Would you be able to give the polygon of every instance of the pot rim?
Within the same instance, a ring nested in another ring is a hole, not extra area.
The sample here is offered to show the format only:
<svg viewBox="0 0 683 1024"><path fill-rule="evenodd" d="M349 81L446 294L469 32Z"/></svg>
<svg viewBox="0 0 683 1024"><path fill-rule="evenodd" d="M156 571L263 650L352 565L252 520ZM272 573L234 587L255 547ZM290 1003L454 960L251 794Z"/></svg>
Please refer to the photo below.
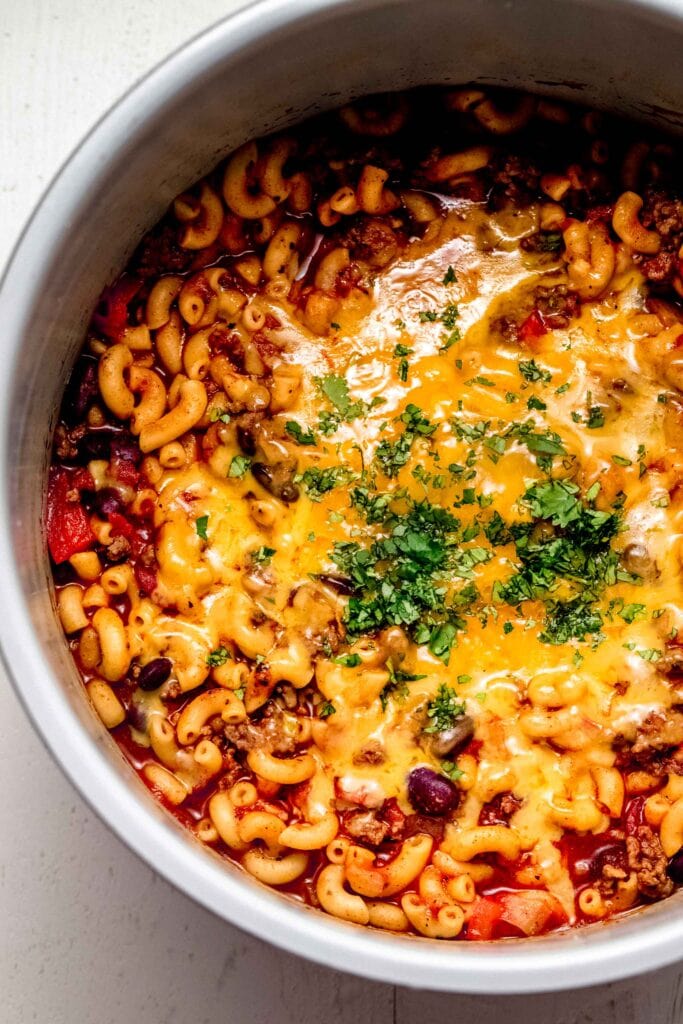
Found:
<svg viewBox="0 0 683 1024"><path fill-rule="evenodd" d="M124 777L104 748L76 717L57 678L47 665L30 619L27 596L21 585L11 506L10 394L16 383L16 357L27 330L42 277L65 242L69 223L108 169L108 155L158 117L165 104L198 76L196 71L229 59L246 47L304 19L325 19L345 9L407 3L411 0L253 0L176 49L135 84L100 118L56 173L18 239L0 282L0 318L9 384L0 400L0 551L0 564L5 568L3 614L0 618L0 655L9 678L31 722L58 764L91 808L133 852L178 889L226 921L289 952L375 980L445 991L494 994L542 992L602 983L667 965L678 959L683 942L683 915L660 922L653 907L608 924L553 934L546 939L503 940L496 943L452 943L388 934L342 922L269 890L195 845L169 816L153 813L148 798ZM629 8L660 21L681 25L683 10L676 0L573 0L577 5L612 9Z"/></svg>

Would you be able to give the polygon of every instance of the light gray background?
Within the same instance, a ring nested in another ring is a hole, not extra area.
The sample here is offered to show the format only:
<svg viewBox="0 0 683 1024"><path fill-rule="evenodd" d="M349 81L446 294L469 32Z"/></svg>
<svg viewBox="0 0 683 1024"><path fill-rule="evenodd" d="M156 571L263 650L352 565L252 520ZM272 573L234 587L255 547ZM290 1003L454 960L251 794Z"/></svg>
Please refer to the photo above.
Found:
<svg viewBox="0 0 683 1024"><path fill-rule="evenodd" d="M61 774L34 735L5 678L0 673L0 1024L243 1024L351 1024L454 1020L462 1024L677 1024L683 1023L683 971L675 966L637 980L555 996L501 998L445 996L371 983L306 963L248 937L189 902L141 863L95 818ZM124 90L174 47L239 5L231 0L0 0L0 267L26 219L54 172L83 134Z"/></svg>

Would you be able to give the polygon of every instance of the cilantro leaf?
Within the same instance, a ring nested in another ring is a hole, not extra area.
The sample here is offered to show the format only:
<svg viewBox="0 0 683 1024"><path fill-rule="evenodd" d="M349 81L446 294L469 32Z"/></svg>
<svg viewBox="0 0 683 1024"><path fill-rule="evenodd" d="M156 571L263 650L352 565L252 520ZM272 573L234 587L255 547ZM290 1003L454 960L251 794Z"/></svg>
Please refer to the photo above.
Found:
<svg viewBox="0 0 683 1024"><path fill-rule="evenodd" d="M427 716L431 723L422 730L427 734L442 732L452 727L456 720L465 713L465 705L459 701L455 690L441 682L436 697L427 705Z"/></svg>
<svg viewBox="0 0 683 1024"><path fill-rule="evenodd" d="M317 444L317 439L314 432L310 427L307 431L296 421L290 420L285 423L285 431L296 440L299 445L306 446L313 446Z"/></svg>
<svg viewBox="0 0 683 1024"><path fill-rule="evenodd" d="M207 528L209 519L208 515L198 517L195 521L195 524L197 536L204 540L208 540L207 533Z"/></svg>

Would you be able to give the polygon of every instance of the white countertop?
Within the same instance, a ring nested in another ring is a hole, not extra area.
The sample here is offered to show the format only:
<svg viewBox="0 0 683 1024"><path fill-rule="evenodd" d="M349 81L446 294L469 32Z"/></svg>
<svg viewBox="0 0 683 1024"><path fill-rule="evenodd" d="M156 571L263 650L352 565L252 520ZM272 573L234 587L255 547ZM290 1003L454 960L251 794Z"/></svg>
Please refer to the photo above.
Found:
<svg viewBox="0 0 683 1024"><path fill-rule="evenodd" d="M0 1024L296 1024L362 1024L404 1024L451 1019L467 1024L679 1024L683 1019L683 970L675 966L633 981L566 994L531 997L459 997L411 991L364 981L305 962L240 933L181 896L130 853L85 806L37 739L4 677L0 674L0 778L3 782L0 804ZM129 85L173 48L240 4L232 0L0 0L0 267L4 262L18 233L53 173L87 129Z"/></svg>

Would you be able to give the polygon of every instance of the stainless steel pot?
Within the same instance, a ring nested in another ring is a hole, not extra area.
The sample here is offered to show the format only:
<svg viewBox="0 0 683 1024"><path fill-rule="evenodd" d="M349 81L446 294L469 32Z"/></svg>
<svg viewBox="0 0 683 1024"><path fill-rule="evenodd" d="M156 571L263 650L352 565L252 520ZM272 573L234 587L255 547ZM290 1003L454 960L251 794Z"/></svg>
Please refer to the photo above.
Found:
<svg viewBox="0 0 683 1024"><path fill-rule="evenodd" d="M1 345L7 374L0 401L0 563L3 569L0 639L6 666L31 719L59 763L88 802L130 847L176 886L224 918L280 946L323 963L382 980L435 989L489 993L542 991L602 982L669 963L683 953L683 894L615 921L544 938L488 944L444 942L385 934L340 922L267 889L193 840L149 795L89 709L55 615L41 522L47 461L57 405L98 292L122 266L140 234L156 220L171 198L244 140L360 94L428 83L478 80L528 88L619 111L676 130L683 120L683 4L676 0L260 0L183 47L133 89L92 131L53 182L19 243L0 292Z"/></svg>

